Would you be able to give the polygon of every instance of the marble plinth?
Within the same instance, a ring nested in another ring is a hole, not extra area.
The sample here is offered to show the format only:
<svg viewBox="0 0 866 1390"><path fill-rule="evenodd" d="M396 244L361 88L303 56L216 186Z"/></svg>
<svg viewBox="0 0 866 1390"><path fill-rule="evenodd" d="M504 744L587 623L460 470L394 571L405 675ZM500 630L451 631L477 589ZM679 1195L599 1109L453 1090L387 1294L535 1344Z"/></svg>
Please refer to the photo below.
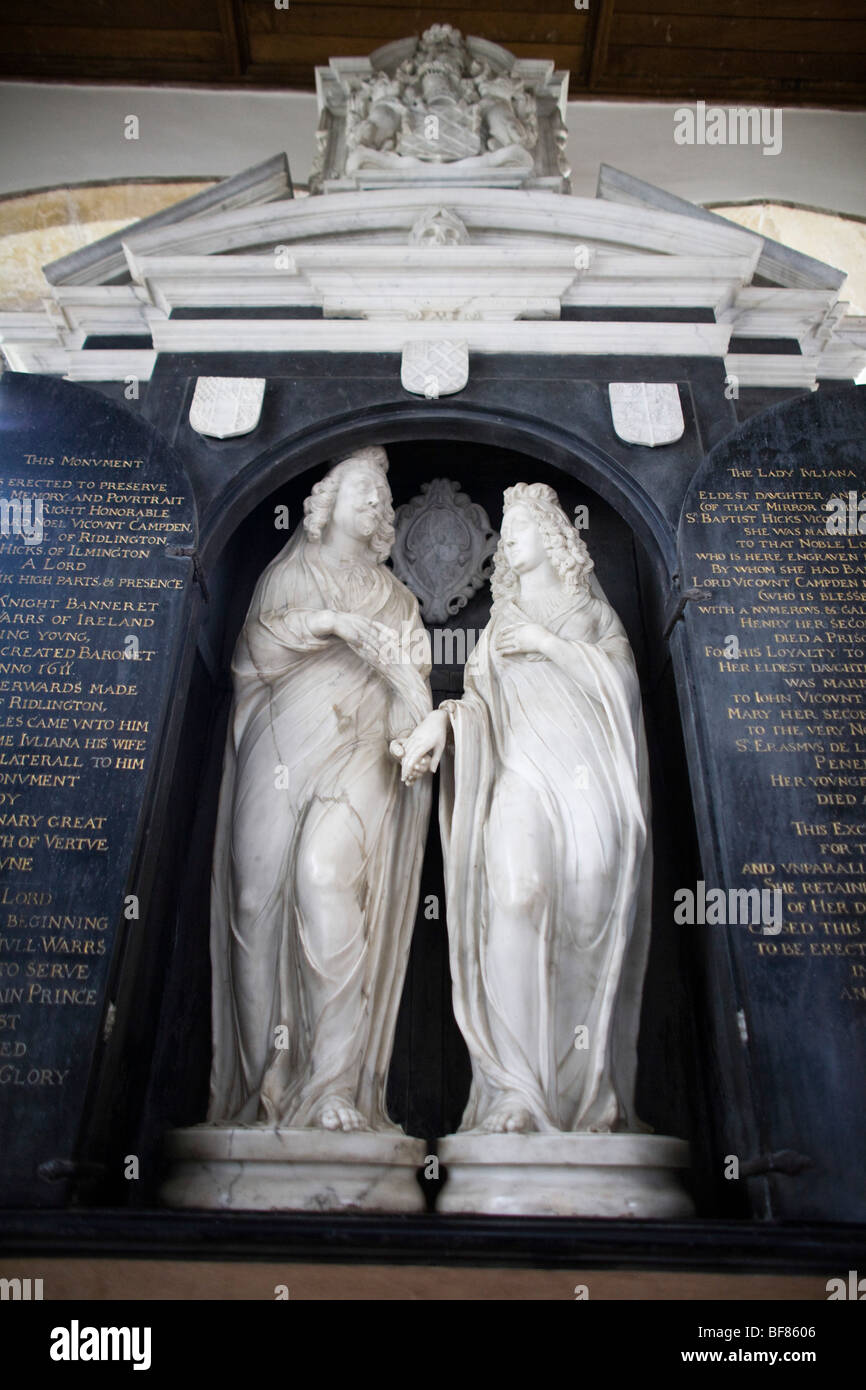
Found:
<svg viewBox="0 0 866 1390"><path fill-rule="evenodd" d="M457 1134L439 1141L438 1156L447 1170L447 1179L437 1201L437 1211L447 1213L485 1213L501 1215L581 1216L677 1219L694 1215L694 1206L681 1181L681 1174L688 1166L688 1145L680 1139L657 1135L575 1133L550 1135L534 1134Z"/></svg>
<svg viewBox="0 0 866 1390"><path fill-rule="evenodd" d="M404 1212L425 1210L424 1197L416 1175L427 1151L422 1140L384 1132L335 1132L317 1129L294 1130L260 1127L200 1126L171 1132L165 1142L172 1166L160 1194L162 1202L169 1207L235 1210L358 1211Z"/></svg>

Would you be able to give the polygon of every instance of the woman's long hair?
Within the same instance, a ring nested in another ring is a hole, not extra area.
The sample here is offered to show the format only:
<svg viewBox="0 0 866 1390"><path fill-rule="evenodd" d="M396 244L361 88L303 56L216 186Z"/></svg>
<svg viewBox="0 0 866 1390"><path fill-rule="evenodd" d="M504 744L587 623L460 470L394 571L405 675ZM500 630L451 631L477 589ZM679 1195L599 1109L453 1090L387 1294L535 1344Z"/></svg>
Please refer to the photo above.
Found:
<svg viewBox="0 0 866 1390"><path fill-rule="evenodd" d="M586 545L562 508L554 489L543 483L519 483L505 490L503 520L510 509L519 506L529 512L537 526L545 549L565 593L575 593L589 583L594 566ZM509 564L501 538L494 556L491 590L494 604L515 597L519 592L519 577Z"/></svg>

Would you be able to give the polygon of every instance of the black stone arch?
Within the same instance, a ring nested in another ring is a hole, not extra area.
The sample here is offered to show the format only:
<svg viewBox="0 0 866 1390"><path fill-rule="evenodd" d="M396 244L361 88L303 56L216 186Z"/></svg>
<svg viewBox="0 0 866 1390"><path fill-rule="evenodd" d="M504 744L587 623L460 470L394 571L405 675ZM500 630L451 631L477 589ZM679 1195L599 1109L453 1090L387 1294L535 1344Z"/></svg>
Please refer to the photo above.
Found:
<svg viewBox="0 0 866 1390"><path fill-rule="evenodd" d="M586 437L557 425L536 412L485 409L455 400L408 400L373 406L364 412L341 410L323 424L278 441L250 460L215 493L200 515L200 556L205 579L218 573L231 540L262 503L293 482L355 447L404 443L427 439L497 446L549 465L592 490L621 517L645 552L655 593L653 625L660 632L659 611L667 608L676 561L675 534L654 501L624 465ZM177 819L167 830L164 844L185 846L178 858L163 847L161 879L166 885L162 916L174 925L162 985L162 1020L148 1060L149 1081L141 1122L147 1131L155 1163L161 1134L174 1125L203 1120L209 1062L209 977L207 907L212 833L224 731L216 725L215 710L227 707L228 693L221 664L207 679L199 661L197 681L192 681L178 701L177 716L184 726L174 784ZM659 998L678 971L666 968L663 959L653 997ZM192 804L192 789L211 809L197 814ZM204 622L208 605L201 604L191 629ZM188 1069L180 1076L176 1058L187 1057ZM655 1074L665 1069L653 1062Z"/></svg>
<svg viewBox="0 0 866 1390"><path fill-rule="evenodd" d="M221 550L247 515L279 486L355 447L436 438L505 447L552 465L591 488L623 518L646 549L659 581L668 587L677 567L675 533L655 502L621 463L587 438L562 429L536 413L491 411L457 402L418 402L379 406L360 416L356 412L334 416L326 425L274 445L248 463L214 499L201 521L200 555L205 571L218 560Z"/></svg>

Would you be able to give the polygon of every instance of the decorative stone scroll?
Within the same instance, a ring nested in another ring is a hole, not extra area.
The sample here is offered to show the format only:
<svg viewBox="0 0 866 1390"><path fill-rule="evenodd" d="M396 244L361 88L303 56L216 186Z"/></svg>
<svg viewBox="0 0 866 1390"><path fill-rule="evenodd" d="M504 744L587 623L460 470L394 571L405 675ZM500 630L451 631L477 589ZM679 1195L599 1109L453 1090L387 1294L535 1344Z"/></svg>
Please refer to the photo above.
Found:
<svg viewBox="0 0 866 1390"><path fill-rule="evenodd" d="M455 615L489 577L490 560L498 541L498 535L491 526L486 511L460 490L460 483L440 478L422 485L421 494L397 510L395 521L396 538L392 558L395 572L417 596L423 619L431 623L442 622Z"/></svg>
<svg viewBox="0 0 866 1390"><path fill-rule="evenodd" d="M684 422L677 383L609 383L609 393L613 423L616 435L626 443L655 447L675 442L683 436Z"/></svg>
<svg viewBox="0 0 866 1390"><path fill-rule="evenodd" d="M189 414L190 427L201 435L221 439L233 438L253 432L259 422L266 384L265 379L224 377L198 377Z"/></svg>

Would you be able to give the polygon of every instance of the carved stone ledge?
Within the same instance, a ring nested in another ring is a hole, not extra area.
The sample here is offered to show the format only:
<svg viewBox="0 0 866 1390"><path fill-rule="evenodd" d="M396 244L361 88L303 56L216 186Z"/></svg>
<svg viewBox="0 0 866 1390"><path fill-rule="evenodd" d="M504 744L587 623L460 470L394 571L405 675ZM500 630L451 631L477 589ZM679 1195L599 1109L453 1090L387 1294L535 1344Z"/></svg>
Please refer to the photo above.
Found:
<svg viewBox="0 0 866 1390"><path fill-rule="evenodd" d="M307 1211L355 1211L422 1212L426 1202L416 1176L426 1154L423 1141L398 1134L360 1131L349 1133L312 1129L293 1130L264 1127L199 1126L172 1132L165 1141L171 1167L160 1198L168 1207L228 1210Z"/></svg>
<svg viewBox="0 0 866 1390"><path fill-rule="evenodd" d="M466 1134L451 1135L438 1143L438 1156L447 1169L447 1179L437 1201L437 1211L449 1213L486 1213L500 1215L574 1216L676 1220L693 1216L694 1206L682 1183L681 1172L688 1167L688 1144L679 1139L658 1135L614 1133L512 1134Z"/></svg>

